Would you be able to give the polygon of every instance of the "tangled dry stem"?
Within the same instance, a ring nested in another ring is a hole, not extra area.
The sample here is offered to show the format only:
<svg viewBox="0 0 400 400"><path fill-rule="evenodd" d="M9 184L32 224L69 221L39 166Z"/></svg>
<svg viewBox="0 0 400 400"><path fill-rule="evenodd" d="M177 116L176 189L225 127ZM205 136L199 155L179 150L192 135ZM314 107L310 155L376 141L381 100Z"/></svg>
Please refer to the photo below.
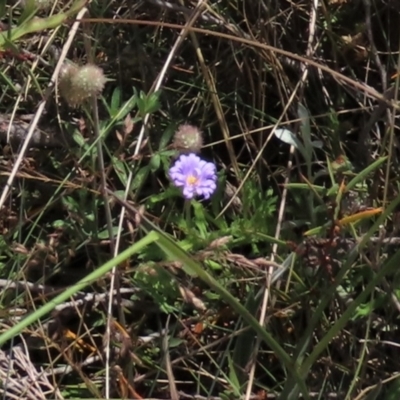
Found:
<svg viewBox="0 0 400 400"><path fill-rule="evenodd" d="M19 400L45 400L51 398L61 400L64 398L59 391L50 381L48 376L42 368L37 369L31 361L28 350L21 345L18 345L11 348L8 352L0 350L0 382L3 382L0 386L0 394L5 398Z"/></svg>

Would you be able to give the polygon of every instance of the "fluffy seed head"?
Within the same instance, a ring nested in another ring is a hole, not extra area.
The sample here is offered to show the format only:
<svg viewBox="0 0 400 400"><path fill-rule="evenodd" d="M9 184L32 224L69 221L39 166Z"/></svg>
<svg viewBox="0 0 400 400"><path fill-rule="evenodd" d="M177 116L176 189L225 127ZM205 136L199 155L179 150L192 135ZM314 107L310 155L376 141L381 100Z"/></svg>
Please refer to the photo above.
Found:
<svg viewBox="0 0 400 400"><path fill-rule="evenodd" d="M79 68L75 65L67 63L64 63L60 71L58 85L59 83L59 89L62 96L66 99L69 104L75 103L74 93L71 82L72 82L72 77L77 74Z"/></svg>
<svg viewBox="0 0 400 400"><path fill-rule="evenodd" d="M203 141L202 132L196 127L188 124L184 124L179 126L174 136L173 145L178 150L182 153L199 153L203 145Z"/></svg>
<svg viewBox="0 0 400 400"><path fill-rule="evenodd" d="M106 79L101 68L90 64L80 67L75 66L67 63L63 68L60 74L59 85L61 94L71 106L78 106L88 99L93 96L98 96L104 88Z"/></svg>
<svg viewBox="0 0 400 400"><path fill-rule="evenodd" d="M68 63L64 63L61 68L59 76L59 84L62 85L71 85L71 80L73 76L77 74L78 70L78 68L76 65Z"/></svg>
<svg viewBox="0 0 400 400"><path fill-rule="evenodd" d="M105 83L106 79L103 73L102 69L94 65L89 64L79 68L78 73L72 77L72 85L76 88L78 88L92 95L99 95L104 88Z"/></svg>

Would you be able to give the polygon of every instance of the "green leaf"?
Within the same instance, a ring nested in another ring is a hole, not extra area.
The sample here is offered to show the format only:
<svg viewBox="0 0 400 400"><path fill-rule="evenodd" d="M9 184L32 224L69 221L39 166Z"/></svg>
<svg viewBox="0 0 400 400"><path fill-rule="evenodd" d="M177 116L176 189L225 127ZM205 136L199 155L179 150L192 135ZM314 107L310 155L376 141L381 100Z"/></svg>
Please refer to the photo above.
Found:
<svg viewBox="0 0 400 400"><path fill-rule="evenodd" d="M194 211L195 221L194 221L196 226L200 233L200 236L205 239L208 235L209 230L208 226L206 222L206 219L204 211L204 207L202 203L198 202L194 202L190 203L192 204Z"/></svg>
<svg viewBox="0 0 400 400"><path fill-rule="evenodd" d="M150 167L148 165L144 167L142 167L134 176L134 180L133 178L130 190L133 191L134 191L141 187L145 182L147 178L150 171Z"/></svg>
<svg viewBox="0 0 400 400"><path fill-rule="evenodd" d="M120 87L116 87L113 92L112 95L110 105L110 110L109 110L111 118L115 118L116 115L117 117L120 108L121 100L121 96L122 96Z"/></svg>
<svg viewBox="0 0 400 400"><path fill-rule="evenodd" d="M236 373L235 366L232 360L232 357L231 357L228 352L228 359L229 375L229 379L230 385L234 392L236 398L240 398L241 394L241 390L240 392L241 387L239 379Z"/></svg>
<svg viewBox="0 0 400 400"><path fill-rule="evenodd" d="M109 233L108 229L105 229L97 234L97 238L101 240L110 239L109 234ZM117 234L119 229L118 226L116 226L112 228L112 234L114 238Z"/></svg>
<svg viewBox="0 0 400 400"><path fill-rule="evenodd" d="M186 341L182 339L179 338L169 337L168 347L171 349L172 348L177 348L186 343Z"/></svg>
<svg viewBox="0 0 400 400"><path fill-rule="evenodd" d="M303 146L292 131L286 128L279 128L275 130L274 134L277 138L283 142L292 146L299 150L303 153L305 150Z"/></svg>
<svg viewBox="0 0 400 400"><path fill-rule="evenodd" d="M131 112L136 105L137 98L136 97L136 92L135 90L135 94L127 101L120 107L118 107L115 113L112 117L107 123L104 127L101 132L101 136L103 137L107 137L107 136L110 131L115 125L117 123L125 118L129 112ZM133 118L131 123L135 123L141 120L141 118Z"/></svg>
<svg viewBox="0 0 400 400"><path fill-rule="evenodd" d="M305 183L289 183L285 185L285 186L290 189L298 189L310 191L310 185L309 185ZM319 193L324 194L327 192L327 188L323 186L312 185L313 189L314 190Z"/></svg>
<svg viewBox="0 0 400 400"><path fill-rule="evenodd" d="M160 92L157 92L153 93L148 97L146 107L146 113L150 113L149 114L153 113L159 109L160 108L159 97Z"/></svg>
<svg viewBox="0 0 400 400"><path fill-rule="evenodd" d="M400 378L398 378L392 382L387 390L387 393L385 397L385 400L396 400L400 399Z"/></svg>
<svg viewBox="0 0 400 400"><path fill-rule="evenodd" d="M312 151L311 131L310 128L310 118L308 110L300 103L299 102L298 109L298 115L301 121L300 124L300 130L307 155L308 159L311 159Z"/></svg>
<svg viewBox="0 0 400 400"><path fill-rule="evenodd" d="M18 20L16 25L18 26L22 25L34 17L37 10L37 8L35 5L35 1L33 0L26 0L23 9L23 11Z"/></svg>
<svg viewBox="0 0 400 400"><path fill-rule="evenodd" d="M157 153L153 155L150 160L149 165L151 172L155 172L160 168L161 158L159 154Z"/></svg>
<svg viewBox="0 0 400 400"><path fill-rule="evenodd" d="M174 133L176 128L176 125L174 124L169 124L168 126L163 133L160 140L159 145L159 150L161 151L165 149L168 145L169 144Z"/></svg>
<svg viewBox="0 0 400 400"><path fill-rule="evenodd" d="M129 174L125 162L115 157L112 157L112 162L114 169L114 170L118 176L118 177L123 185L127 185L126 184L128 180L128 176Z"/></svg>
<svg viewBox="0 0 400 400"><path fill-rule="evenodd" d="M137 99L137 102L140 114L143 118L146 114L150 114L158 110L160 105L158 100L159 96L159 92L151 93L150 95L146 95L145 93L141 91Z"/></svg>
<svg viewBox="0 0 400 400"><path fill-rule="evenodd" d="M53 220L52 227L56 229L61 229L67 227L68 227L68 223L64 220L55 220L54 222Z"/></svg>
<svg viewBox="0 0 400 400"><path fill-rule="evenodd" d="M387 160L387 156L379 158L362 171L357 174L346 186L346 191L350 191L352 189L358 184L365 180L368 176L371 173L377 169Z"/></svg>
<svg viewBox="0 0 400 400"><path fill-rule="evenodd" d="M63 196L61 200L63 204L68 210L68 211L77 213L80 209L79 205L76 201L75 199L74 199L70 196Z"/></svg>
<svg viewBox="0 0 400 400"><path fill-rule="evenodd" d="M6 0L0 0L0 18L4 18L6 14L6 2L7 4Z"/></svg>

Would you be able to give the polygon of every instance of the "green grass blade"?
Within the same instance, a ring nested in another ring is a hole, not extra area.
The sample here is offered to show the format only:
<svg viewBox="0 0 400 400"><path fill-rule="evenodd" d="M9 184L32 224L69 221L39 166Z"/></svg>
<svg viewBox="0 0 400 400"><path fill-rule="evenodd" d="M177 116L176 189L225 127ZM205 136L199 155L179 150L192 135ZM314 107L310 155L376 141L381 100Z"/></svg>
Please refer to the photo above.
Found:
<svg viewBox="0 0 400 400"><path fill-rule="evenodd" d="M346 191L348 191L355 187L358 183L362 182L367 178L370 173L376 170L380 166L387 160L387 156L379 158L362 171L357 174L346 186Z"/></svg>

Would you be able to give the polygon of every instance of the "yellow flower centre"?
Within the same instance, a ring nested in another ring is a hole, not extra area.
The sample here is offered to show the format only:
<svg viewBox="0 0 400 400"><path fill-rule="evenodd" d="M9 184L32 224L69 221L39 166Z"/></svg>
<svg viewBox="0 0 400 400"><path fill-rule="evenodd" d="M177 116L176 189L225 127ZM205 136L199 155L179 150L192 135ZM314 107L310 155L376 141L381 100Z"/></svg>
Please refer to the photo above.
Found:
<svg viewBox="0 0 400 400"><path fill-rule="evenodd" d="M197 184L198 180L198 178L192 175L189 175L187 178L187 184L192 186Z"/></svg>

